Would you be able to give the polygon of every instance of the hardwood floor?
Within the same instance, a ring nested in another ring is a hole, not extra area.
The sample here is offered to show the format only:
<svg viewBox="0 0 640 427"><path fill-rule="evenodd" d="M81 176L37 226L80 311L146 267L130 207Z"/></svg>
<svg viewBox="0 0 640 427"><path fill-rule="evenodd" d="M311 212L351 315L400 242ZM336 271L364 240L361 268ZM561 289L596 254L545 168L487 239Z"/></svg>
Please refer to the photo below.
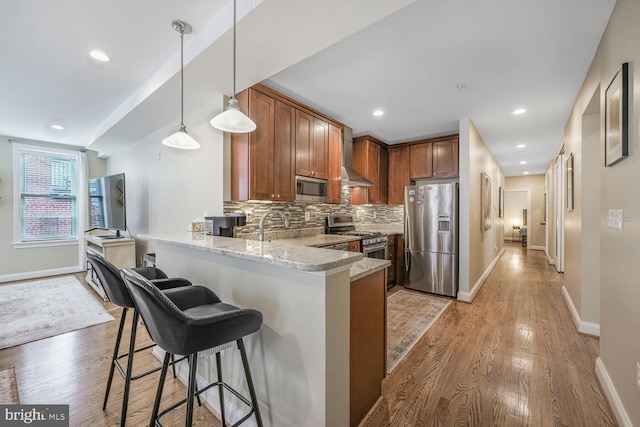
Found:
<svg viewBox="0 0 640 427"><path fill-rule="evenodd" d="M616 426L615 419L603 395L595 375L595 360L598 355L598 339L577 333L561 294L562 276L549 266L542 251L527 250L516 244L506 246L506 252L472 304L454 302L393 372L383 383L383 397L360 426Z"/></svg>
<svg viewBox="0 0 640 427"><path fill-rule="evenodd" d="M393 372L383 383L383 396L361 426L616 426L615 420L604 398L594 373L595 360L598 354L598 339L577 334L561 295L561 276L547 263L543 252L526 250L519 245L507 245L506 252L472 304L454 302ZM0 369L15 365L21 403L70 404L71 426L118 426L123 381L116 375L106 412L101 409L110 356L119 320L120 308L104 303L117 320L70 333L0 351ZM158 373L133 382L127 422L129 426L148 426ZM163 402L171 402L184 396L185 386L168 375ZM195 426L221 426L219 422L206 407L196 408ZM160 365L149 352L136 354L135 370ZM165 426L183 425L184 410L177 410L163 419ZM139 327L140 344L149 340L144 327ZM128 330L122 342L128 342Z"/></svg>

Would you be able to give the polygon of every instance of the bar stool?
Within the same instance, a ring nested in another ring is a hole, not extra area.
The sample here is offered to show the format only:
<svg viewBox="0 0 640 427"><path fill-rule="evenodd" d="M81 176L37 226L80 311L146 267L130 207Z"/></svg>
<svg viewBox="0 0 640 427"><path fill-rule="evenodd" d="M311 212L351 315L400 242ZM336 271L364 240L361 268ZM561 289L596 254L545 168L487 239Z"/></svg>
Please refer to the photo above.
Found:
<svg viewBox="0 0 640 427"><path fill-rule="evenodd" d="M252 309L243 309L221 302L215 293L206 287L198 286L162 292L150 281L131 269L122 269L122 276L152 338L166 352L153 409L150 426L162 426L159 417L187 402L186 426L192 426L194 397L214 386L218 386L219 391L222 425L226 425L224 406L223 389L226 389L249 407L249 412L234 425L239 425L255 414L257 425L263 426L243 341L243 337L258 331L262 324L262 313ZM158 413L169 361L169 354L189 355L189 374L186 398ZM235 340L241 357L250 396L250 401L222 381L220 351ZM211 349L216 355L218 380L197 391L195 386L198 352Z"/></svg>
<svg viewBox="0 0 640 427"><path fill-rule="evenodd" d="M120 272L115 266L100 255L88 250L86 254L109 300L114 304L122 308L121 319L115 343L103 405L103 411L106 408L114 373L116 368L125 381L122 404L120 426L125 427L126 420L130 382L160 370L162 368L156 368L132 377L133 358L135 353L151 348L155 343L135 350L136 331L139 318L139 314L123 281ZM154 267L145 267L134 269L140 274L150 280L160 289L171 289L193 285L189 280L178 278L168 278L162 270ZM134 308L131 326L131 334L128 353L118 355L127 314L130 308ZM126 371L122 367L119 360L128 356ZM174 378L175 376L175 359L174 361Z"/></svg>

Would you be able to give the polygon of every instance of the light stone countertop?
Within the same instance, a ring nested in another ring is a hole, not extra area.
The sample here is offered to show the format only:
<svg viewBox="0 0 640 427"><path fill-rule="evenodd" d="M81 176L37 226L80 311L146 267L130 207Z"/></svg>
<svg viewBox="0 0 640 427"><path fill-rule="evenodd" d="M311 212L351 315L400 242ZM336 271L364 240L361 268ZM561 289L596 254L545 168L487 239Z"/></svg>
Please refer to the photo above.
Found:
<svg viewBox="0 0 640 427"><path fill-rule="evenodd" d="M361 231L372 231L381 232L388 235L399 234L404 234L404 225L402 224L356 224L356 230Z"/></svg>
<svg viewBox="0 0 640 427"><path fill-rule="evenodd" d="M326 271L351 264L363 259L363 255L358 252L351 252L300 246L289 243L273 242L262 242L251 240L213 236L206 236L202 233L190 233L163 234L138 234L137 238L159 242L180 247L190 248L220 255L252 261L265 264L270 264L294 270L313 272Z"/></svg>
<svg viewBox="0 0 640 427"><path fill-rule="evenodd" d="M355 262L352 266L350 270L350 281L353 282L359 279L367 276L390 266L391 262L387 260L382 260L371 258L363 258L362 260Z"/></svg>
<svg viewBox="0 0 640 427"><path fill-rule="evenodd" d="M346 243L352 241L357 241L361 239L360 237L356 236L331 235L323 234L318 234L313 236L298 237L292 238L272 240L273 242L299 245L311 247L319 247L333 244Z"/></svg>
<svg viewBox="0 0 640 427"><path fill-rule="evenodd" d="M340 243L357 240L361 239L356 236L346 236L328 235L320 234L320 235L277 240L274 242L285 242L289 244L311 247L324 244ZM367 276L390 266L391 262L387 260L381 260L370 258L364 258L352 264L350 271L350 280L351 282Z"/></svg>

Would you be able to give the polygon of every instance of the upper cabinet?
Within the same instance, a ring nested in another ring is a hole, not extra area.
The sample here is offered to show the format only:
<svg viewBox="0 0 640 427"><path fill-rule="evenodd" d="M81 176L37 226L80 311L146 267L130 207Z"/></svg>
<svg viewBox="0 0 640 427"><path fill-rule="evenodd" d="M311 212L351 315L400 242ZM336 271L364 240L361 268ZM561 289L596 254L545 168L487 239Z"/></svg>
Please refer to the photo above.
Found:
<svg viewBox="0 0 640 427"><path fill-rule="evenodd" d="M354 137L353 144L353 168L367 179L375 185L368 187L354 187L351 191L351 204L387 204L388 174L388 154L386 144L370 136Z"/></svg>
<svg viewBox="0 0 640 427"><path fill-rule="evenodd" d="M297 110L296 115L296 175L311 177L321 179L328 179L329 139L329 126L327 122L304 112Z"/></svg>
<svg viewBox="0 0 640 427"><path fill-rule="evenodd" d="M434 178L458 177L458 135L441 138L435 138L430 140L426 140L410 145L410 179L414 180Z"/></svg>
<svg viewBox="0 0 640 427"><path fill-rule="evenodd" d="M388 187L388 205L402 205L404 202L404 186L411 185L410 174L410 146L390 146L389 149Z"/></svg>
<svg viewBox="0 0 640 427"><path fill-rule="evenodd" d="M295 174L328 180L329 186L328 195L329 203L340 203L342 124L331 120L295 101L263 85L257 85L240 93L236 97L239 101L241 109L257 124L256 131L244 134L231 134L231 200L252 200L295 201Z"/></svg>

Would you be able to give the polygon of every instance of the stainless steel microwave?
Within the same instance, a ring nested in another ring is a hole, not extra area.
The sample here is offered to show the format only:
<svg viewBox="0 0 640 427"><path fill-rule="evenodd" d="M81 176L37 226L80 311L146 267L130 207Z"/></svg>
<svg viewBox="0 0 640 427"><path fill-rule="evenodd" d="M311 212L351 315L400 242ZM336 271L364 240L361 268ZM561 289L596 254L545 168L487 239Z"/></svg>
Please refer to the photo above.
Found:
<svg viewBox="0 0 640 427"><path fill-rule="evenodd" d="M296 201L312 202L323 203L327 203L328 187L328 181L326 180L301 176L295 176L296 194Z"/></svg>

